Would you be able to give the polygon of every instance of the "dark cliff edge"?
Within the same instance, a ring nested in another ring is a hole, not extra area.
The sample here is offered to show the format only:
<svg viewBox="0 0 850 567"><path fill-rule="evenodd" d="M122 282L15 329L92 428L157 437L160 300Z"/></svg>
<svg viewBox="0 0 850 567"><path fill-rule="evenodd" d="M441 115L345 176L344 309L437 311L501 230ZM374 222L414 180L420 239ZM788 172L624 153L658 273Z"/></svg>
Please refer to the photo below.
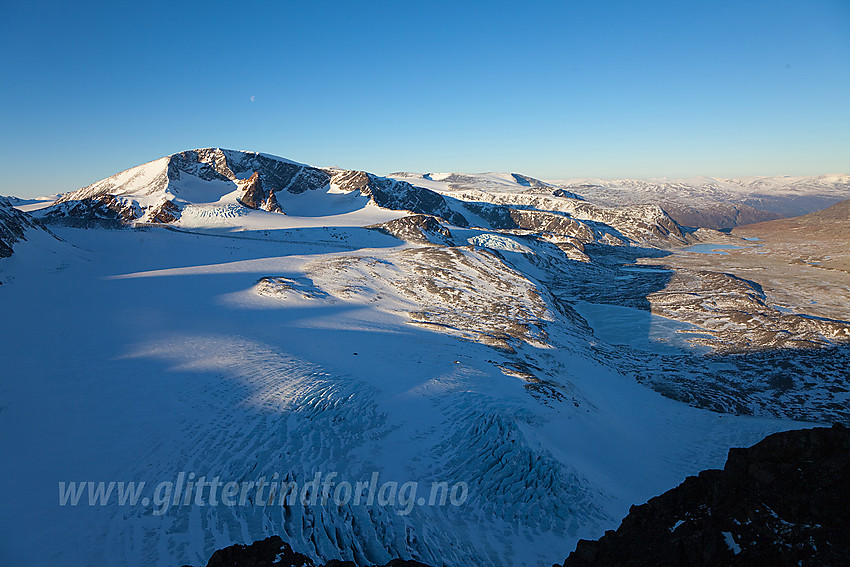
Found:
<svg viewBox="0 0 850 567"><path fill-rule="evenodd" d="M278 536L272 536L249 545L234 545L216 551L207 563L207 567L357 567L356 563L349 561L332 560L322 565L314 563L309 557L293 551L291 547ZM429 567L422 563L411 560L395 559L381 567Z"/></svg>
<svg viewBox="0 0 850 567"><path fill-rule="evenodd" d="M850 565L850 429L836 424L831 428L818 428L776 433L747 449L731 449L724 470L708 470L687 479L679 486L639 506L634 506L616 531L609 531L597 541L580 540L563 567L605 566L675 566L799 565L803 566Z"/></svg>
<svg viewBox="0 0 850 567"><path fill-rule="evenodd" d="M850 429L836 423L832 428L814 428L772 434L751 448L731 448L724 470L707 470L685 480L681 485L639 506L634 506L616 531L609 531L597 541L580 540L562 567L609 566L800 566L850 565ZM355 562L332 560L322 565L295 551L277 535L248 545L235 545L215 551L206 567L356 567ZM382 567L429 567L417 561L395 559Z"/></svg>

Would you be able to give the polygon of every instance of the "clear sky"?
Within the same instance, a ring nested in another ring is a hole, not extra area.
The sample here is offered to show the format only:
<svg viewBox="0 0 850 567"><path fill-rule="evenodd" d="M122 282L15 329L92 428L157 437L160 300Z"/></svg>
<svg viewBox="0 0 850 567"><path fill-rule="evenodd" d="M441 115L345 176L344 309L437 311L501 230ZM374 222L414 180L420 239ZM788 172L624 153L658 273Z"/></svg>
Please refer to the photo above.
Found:
<svg viewBox="0 0 850 567"><path fill-rule="evenodd" d="M363 169L381 174L397 171L515 171L541 178L770 175L850 172L850 0L768 1L387 2L276 1L272 2L41 2L37 0L2 0L0 22L0 194L34 195L75 189L127 168L183 149L212 146L263 151L314 165Z"/></svg>

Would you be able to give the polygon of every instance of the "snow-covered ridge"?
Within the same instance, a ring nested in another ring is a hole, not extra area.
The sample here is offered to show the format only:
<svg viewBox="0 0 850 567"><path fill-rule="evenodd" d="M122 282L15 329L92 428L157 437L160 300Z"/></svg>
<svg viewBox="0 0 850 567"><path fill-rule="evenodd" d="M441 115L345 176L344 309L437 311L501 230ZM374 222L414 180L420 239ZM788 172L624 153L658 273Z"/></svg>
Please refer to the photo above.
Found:
<svg viewBox="0 0 850 567"><path fill-rule="evenodd" d="M668 245L684 244L687 238L675 221L658 204L642 204L626 206L602 206L586 201L576 193L530 177L515 173L460 174L456 173L432 173L420 174L402 172L390 174L392 178L403 179L462 202L466 208L487 219L493 228L551 229L554 222L558 224L569 222L579 226L585 235L594 234L591 238L582 237L582 242L602 241L608 243L623 243L632 242ZM506 211L512 220L507 222L494 220ZM574 230L562 234L577 236Z"/></svg>

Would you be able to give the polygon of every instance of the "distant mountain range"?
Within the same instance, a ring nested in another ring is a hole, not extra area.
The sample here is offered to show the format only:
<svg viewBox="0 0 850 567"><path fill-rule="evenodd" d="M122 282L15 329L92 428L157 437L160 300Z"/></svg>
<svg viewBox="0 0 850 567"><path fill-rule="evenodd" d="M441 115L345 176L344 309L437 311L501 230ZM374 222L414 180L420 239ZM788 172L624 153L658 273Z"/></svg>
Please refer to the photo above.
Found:
<svg viewBox="0 0 850 567"><path fill-rule="evenodd" d="M724 178L701 177L684 179L627 179L607 180L587 178L545 182L518 174L478 174L432 173L420 174L400 172L389 176L449 193L479 190L490 192L511 191L511 186L517 183L525 184L527 194L540 194L556 191L604 206L617 206L647 204L659 205L682 226L726 229L761 221L801 215L825 208L839 201L850 198L850 175L843 174L796 177L789 176Z"/></svg>

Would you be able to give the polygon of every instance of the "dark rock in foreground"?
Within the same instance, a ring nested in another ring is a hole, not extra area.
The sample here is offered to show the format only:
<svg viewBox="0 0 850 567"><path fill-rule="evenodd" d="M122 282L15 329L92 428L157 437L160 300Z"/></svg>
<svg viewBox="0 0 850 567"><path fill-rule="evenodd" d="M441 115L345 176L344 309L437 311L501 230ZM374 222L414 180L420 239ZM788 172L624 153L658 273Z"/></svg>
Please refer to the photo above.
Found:
<svg viewBox="0 0 850 567"><path fill-rule="evenodd" d="M749 449L731 449L724 470L708 470L687 479L679 486L639 506L633 506L617 531L609 531L598 541L581 540L563 567L606 566L741 565L800 565L805 566L850 565L850 429L837 425L832 428L817 428L773 434Z"/></svg>
<svg viewBox="0 0 850 567"><path fill-rule="evenodd" d="M273 536L249 545L235 545L216 551L209 560L207 567L356 567L355 562L347 561L332 560L324 565L316 565L309 557L293 551L291 547L278 536ZM422 563L410 560L394 559L382 567L429 567Z"/></svg>

